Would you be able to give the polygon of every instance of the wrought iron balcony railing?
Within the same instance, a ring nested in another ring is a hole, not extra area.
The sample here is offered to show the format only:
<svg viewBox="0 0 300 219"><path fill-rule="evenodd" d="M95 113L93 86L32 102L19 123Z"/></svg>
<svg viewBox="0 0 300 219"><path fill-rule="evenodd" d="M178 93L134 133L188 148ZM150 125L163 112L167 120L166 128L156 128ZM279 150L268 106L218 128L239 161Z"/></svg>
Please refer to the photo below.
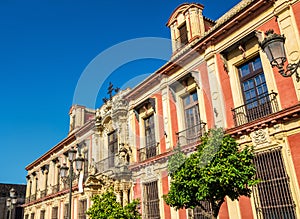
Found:
<svg viewBox="0 0 300 219"><path fill-rule="evenodd" d="M178 144L180 144L182 146L194 143L199 142L201 137L202 137L205 131L205 127L206 123L202 122L199 123L199 124L192 126L182 131L176 133L176 134L178 138Z"/></svg>
<svg viewBox="0 0 300 219"><path fill-rule="evenodd" d="M116 166L116 163L117 159L116 155L111 155L113 156L110 156L106 158L101 160L95 164L97 172L97 173L101 173L112 168Z"/></svg>
<svg viewBox="0 0 300 219"><path fill-rule="evenodd" d="M158 145L160 145L156 142L154 142L152 143L147 146L143 148L138 149L137 152L138 152L139 160L140 162L146 160L159 154L159 149Z"/></svg>
<svg viewBox="0 0 300 219"><path fill-rule="evenodd" d="M260 97L250 101L247 103L234 109L232 109L233 117L235 125L236 126L242 125L260 118L262 118L270 114L277 112L279 108L276 96L277 96L277 93L273 92L269 94L261 95Z"/></svg>

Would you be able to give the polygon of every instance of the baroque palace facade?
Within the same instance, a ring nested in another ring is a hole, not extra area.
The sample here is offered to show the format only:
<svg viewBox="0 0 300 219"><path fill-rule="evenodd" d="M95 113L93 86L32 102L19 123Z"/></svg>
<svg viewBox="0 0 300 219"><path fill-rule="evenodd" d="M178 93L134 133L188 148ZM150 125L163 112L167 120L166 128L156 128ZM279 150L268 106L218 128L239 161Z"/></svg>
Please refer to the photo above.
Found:
<svg viewBox="0 0 300 219"><path fill-rule="evenodd" d="M86 219L84 212L91 206L91 197L95 194L100 194L109 187L113 187L120 202L124 204L137 197L141 200L140 211L145 219L156 219L160 218L173 219L204 218L198 210L185 209L176 211L165 204L161 196L169 191L170 179L167 172L167 162L173 148L180 144L185 153L193 153L203 133L213 127L223 127L226 133L236 138L240 145L252 145L255 149L254 163L257 169L257 176L261 181L253 190L252 198L242 197L237 201L226 200L223 204L219 215L219 219L236 218L250 219L271 218L300 218L300 142L300 84L295 73L290 77L282 77L276 67L272 68L267 56L260 47L260 43L267 37L266 32L271 29L278 34L284 34L285 38L284 46L288 63L295 63L299 61L300 43L299 31L300 23L300 0L243 0L216 21L211 20L202 15L203 5L195 3L185 3L176 8L166 24L170 28L173 54L168 62L134 88L117 92L112 98L106 99L101 107L95 110L76 105L70 109L70 131L68 136L39 158L27 166L27 181L26 202L24 206L24 219L52 219L68 217L69 185L61 180L59 169L64 163L68 163L67 153L73 146L85 160L83 170L74 180L72 190L72 218Z"/></svg>

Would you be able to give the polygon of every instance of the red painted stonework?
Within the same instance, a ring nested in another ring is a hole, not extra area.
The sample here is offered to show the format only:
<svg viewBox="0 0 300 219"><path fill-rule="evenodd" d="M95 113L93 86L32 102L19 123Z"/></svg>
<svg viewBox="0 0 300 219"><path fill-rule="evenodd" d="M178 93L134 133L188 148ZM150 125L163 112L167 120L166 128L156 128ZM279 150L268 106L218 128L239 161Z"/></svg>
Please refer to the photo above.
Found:
<svg viewBox="0 0 300 219"><path fill-rule="evenodd" d="M168 193L169 189L168 180L168 175L167 171L164 171L162 174L162 187L163 193L164 195ZM164 201L164 213L165 217L163 218L167 219L171 219L171 217L170 206L168 206Z"/></svg>
<svg viewBox="0 0 300 219"><path fill-rule="evenodd" d="M169 93L169 98L170 102L169 100L170 110L170 116L172 131L171 135L173 142L174 145L171 146L175 146L177 143L177 139L176 132L178 132L178 127L177 114L177 110L175 100L174 100L172 95L170 94Z"/></svg>
<svg viewBox="0 0 300 219"><path fill-rule="evenodd" d="M187 218L187 214L186 209L180 209L179 211L178 209L179 218L182 219L186 219Z"/></svg>
<svg viewBox="0 0 300 219"><path fill-rule="evenodd" d="M134 199L138 199L142 200L141 187L140 179L136 179L136 180L135 184L133 188L134 194ZM140 213L142 214L142 206L140 209Z"/></svg>
<svg viewBox="0 0 300 219"><path fill-rule="evenodd" d="M229 219L228 204L227 206L226 198L225 201L221 206L219 213L219 219Z"/></svg>
<svg viewBox="0 0 300 219"><path fill-rule="evenodd" d="M211 94L208 76L207 65L205 61L203 64L202 62L198 68L198 70L200 73L201 80L202 84L201 83L202 88L201 88L203 91L205 108L207 121L205 121L203 122L207 122L207 126L209 129L214 127L214 122L213 107L212 103ZM201 115L200 116L201 118Z"/></svg>
<svg viewBox="0 0 300 219"><path fill-rule="evenodd" d="M298 182L299 187L300 185L300 133L295 134L290 136L288 136L288 141L290 146L291 154L294 165L295 170Z"/></svg>
<svg viewBox="0 0 300 219"><path fill-rule="evenodd" d="M253 219L252 207L251 206L250 198L246 197L247 196L243 196L239 198L239 205L241 214L241 218L244 219Z"/></svg>
<svg viewBox="0 0 300 219"><path fill-rule="evenodd" d="M300 30L300 2L296 3L296 4L292 6L292 8L295 18L298 30L299 28Z"/></svg>
<svg viewBox="0 0 300 219"><path fill-rule="evenodd" d="M159 139L160 145L160 152L162 153L166 152L166 145L164 131L164 122L163 118L164 118L163 112L162 97L161 93L158 93L152 96L155 98L156 98L157 104L157 108L156 108L158 120Z"/></svg>
<svg viewBox="0 0 300 219"><path fill-rule="evenodd" d="M294 105L298 103L298 102L295 89L294 90L294 85L291 77L284 77L280 75L277 68L273 68L273 72L274 76L277 86L279 97L280 102L283 109ZM270 29L273 29L275 33L276 33L280 34L280 30L275 17L273 19L266 23L257 29L264 32ZM266 75L269 72L265 72Z"/></svg>
<svg viewBox="0 0 300 219"><path fill-rule="evenodd" d="M221 85L224 104L225 108L226 116L227 127L230 128L234 127L234 122L232 113L231 109L234 108L234 104L233 100L232 91L230 83L230 79L228 74L224 69L223 65L223 61L221 59L220 54L218 54L216 55L217 59L217 66L219 74Z"/></svg>

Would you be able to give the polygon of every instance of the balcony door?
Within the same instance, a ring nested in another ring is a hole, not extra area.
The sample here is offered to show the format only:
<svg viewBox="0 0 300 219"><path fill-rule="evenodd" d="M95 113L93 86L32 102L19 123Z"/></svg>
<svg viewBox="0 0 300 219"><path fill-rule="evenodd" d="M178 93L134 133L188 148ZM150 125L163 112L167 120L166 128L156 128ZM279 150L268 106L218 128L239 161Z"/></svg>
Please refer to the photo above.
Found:
<svg viewBox="0 0 300 219"><path fill-rule="evenodd" d="M201 126L200 123L200 116L198 103L198 99L197 92L193 91L183 98L184 114L185 122L185 126L186 130L185 133L183 133L187 143L190 143L198 141L200 137Z"/></svg>
<svg viewBox="0 0 300 219"><path fill-rule="evenodd" d="M108 135L108 168L111 168L115 166L115 159L116 155L118 152L118 140L117 131L114 131L109 134Z"/></svg>
<svg viewBox="0 0 300 219"><path fill-rule="evenodd" d="M238 68L241 84L246 111L245 113L248 121L249 122L267 115L271 113L272 110L268 94L268 90L263 70L260 58L257 57L253 59L242 65Z"/></svg>

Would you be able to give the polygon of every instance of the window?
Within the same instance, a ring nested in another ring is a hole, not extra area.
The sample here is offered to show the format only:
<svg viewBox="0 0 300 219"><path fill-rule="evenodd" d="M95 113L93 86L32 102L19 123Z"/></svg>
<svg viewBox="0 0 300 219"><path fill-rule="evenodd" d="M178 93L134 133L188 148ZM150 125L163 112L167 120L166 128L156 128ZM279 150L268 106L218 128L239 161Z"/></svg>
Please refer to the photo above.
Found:
<svg viewBox="0 0 300 219"><path fill-rule="evenodd" d="M87 149L84 153L84 181L88 176L88 151Z"/></svg>
<svg viewBox="0 0 300 219"><path fill-rule="evenodd" d="M258 218L261 219L277 218L294 219L296 218L294 201L293 201L289 183L289 178L286 172L284 164L282 155L281 148L271 150L262 152L256 154L254 158L254 163L256 167L257 171L257 178L261 180L254 191L254 198L257 211Z"/></svg>
<svg viewBox="0 0 300 219"><path fill-rule="evenodd" d="M33 219L34 219L35 215L34 213L31 213L30 218Z"/></svg>
<svg viewBox="0 0 300 219"><path fill-rule="evenodd" d="M117 131L114 131L108 135L108 168L114 167L115 165L115 157L118 151L118 146Z"/></svg>
<svg viewBox="0 0 300 219"><path fill-rule="evenodd" d="M157 155L157 150L155 134L154 116L154 114L153 114L145 119L144 120L145 141L145 153L146 159Z"/></svg>
<svg viewBox="0 0 300 219"><path fill-rule="evenodd" d="M85 215L87 208L87 200L80 200L79 203L78 218L81 219L86 219L86 213Z"/></svg>
<svg viewBox="0 0 300 219"><path fill-rule="evenodd" d="M68 203L67 205L66 203L64 206L64 219L68 219L69 207Z"/></svg>
<svg viewBox="0 0 300 219"><path fill-rule="evenodd" d="M199 140L201 135L200 112L199 114L198 98L197 93L198 92L194 91L189 94L183 98L184 115L185 123L185 130L186 131L178 133L182 136L184 136L187 144L195 142Z"/></svg>
<svg viewBox="0 0 300 219"><path fill-rule="evenodd" d="M200 207L197 207L193 209L193 219L207 219L207 217L203 215L202 210ZM206 212L211 212L212 210L210 206L210 203L206 201L202 201L202 205L205 209Z"/></svg>
<svg viewBox="0 0 300 219"><path fill-rule="evenodd" d="M262 117L271 113L271 109L270 100L268 94L268 90L260 58L257 57L244 64L238 68L240 77L241 85L241 89L242 89L246 112L245 112L248 122Z"/></svg>
<svg viewBox="0 0 300 219"><path fill-rule="evenodd" d="M41 210L40 213L40 219L45 219L45 210Z"/></svg>
<svg viewBox="0 0 300 219"><path fill-rule="evenodd" d="M188 43L188 39L187 28L186 23L184 23L178 27L179 33L179 38L181 45L182 47L182 45L186 45Z"/></svg>
<svg viewBox="0 0 300 219"><path fill-rule="evenodd" d="M52 214L51 219L58 219L58 207L53 207L52 210Z"/></svg>
<svg viewBox="0 0 300 219"><path fill-rule="evenodd" d="M25 216L25 219L28 219L29 217L29 215L27 213Z"/></svg>
<svg viewBox="0 0 300 219"><path fill-rule="evenodd" d="M157 181L153 181L155 182L145 183L144 186L144 210L145 218L150 219L158 219L160 218L159 201L158 188Z"/></svg>

